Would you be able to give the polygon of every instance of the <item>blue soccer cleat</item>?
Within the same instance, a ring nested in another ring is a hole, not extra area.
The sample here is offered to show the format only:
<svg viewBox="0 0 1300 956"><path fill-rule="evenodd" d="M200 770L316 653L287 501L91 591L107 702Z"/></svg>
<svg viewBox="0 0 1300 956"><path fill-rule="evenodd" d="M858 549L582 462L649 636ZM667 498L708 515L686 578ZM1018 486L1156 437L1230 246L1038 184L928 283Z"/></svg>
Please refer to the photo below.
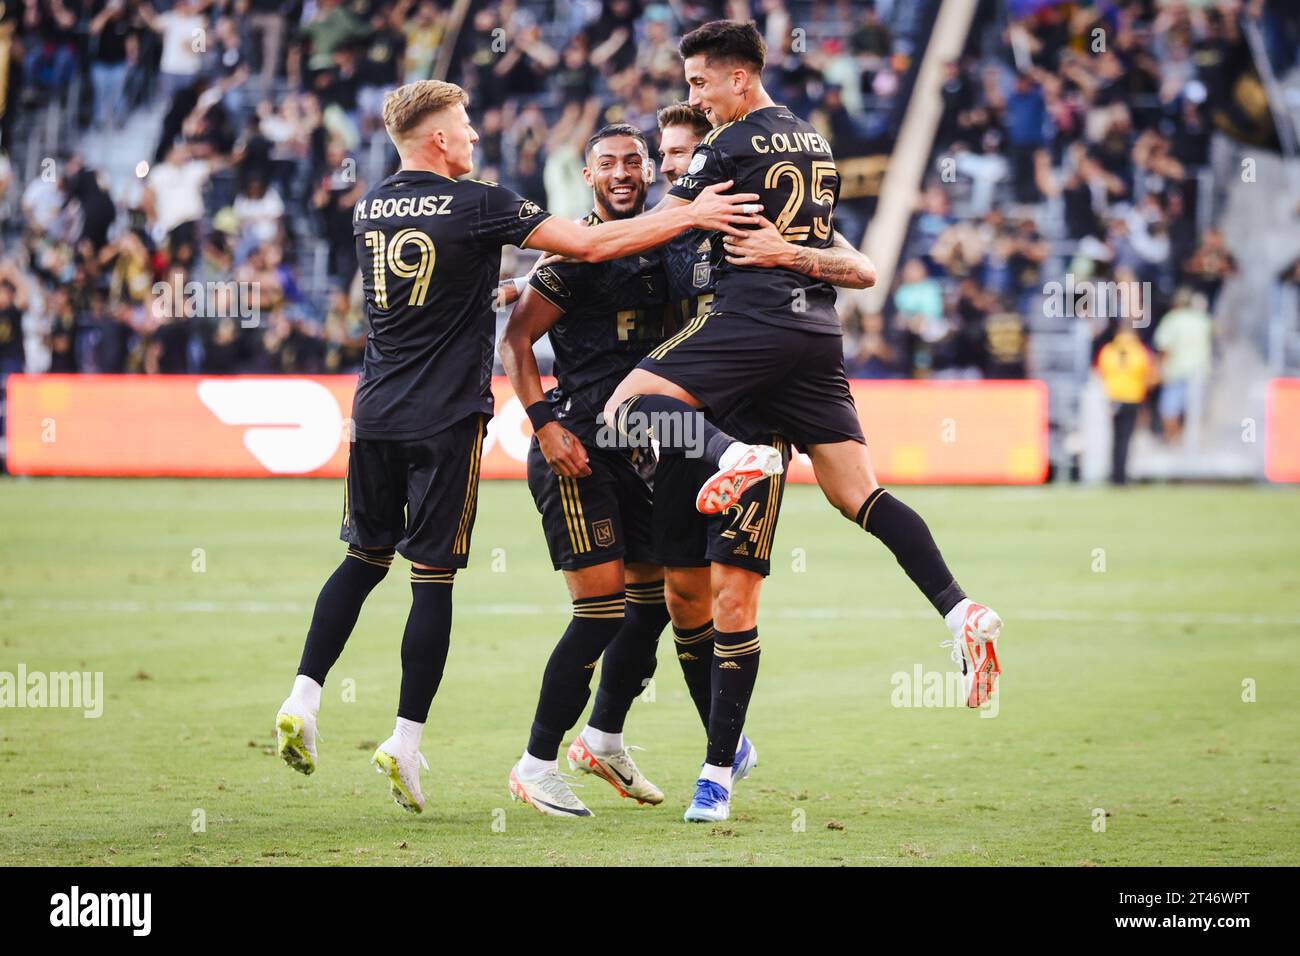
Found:
<svg viewBox="0 0 1300 956"><path fill-rule="evenodd" d="M742 734L733 764L732 775L732 782L734 787L735 782L746 778L749 774L758 764L758 756L757 751L748 737Z"/></svg>
<svg viewBox="0 0 1300 956"><path fill-rule="evenodd" d="M701 777L697 782L696 789L692 802L685 812L683 819L687 822L719 822L727 820L729 816L729 791L719 784Z"/></svg>

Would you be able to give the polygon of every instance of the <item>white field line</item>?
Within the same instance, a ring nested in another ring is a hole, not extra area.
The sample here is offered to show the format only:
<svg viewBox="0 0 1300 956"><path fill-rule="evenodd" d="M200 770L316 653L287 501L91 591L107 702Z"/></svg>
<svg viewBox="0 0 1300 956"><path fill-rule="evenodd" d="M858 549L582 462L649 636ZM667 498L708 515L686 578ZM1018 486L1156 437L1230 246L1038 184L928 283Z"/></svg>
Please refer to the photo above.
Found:
<svg viewBox="0 0 1300 956"><path fill-rule="evenodd" d="M314 603L292 601L164 601L54 599L0 599L0 611L42 611L74 613L165 614L311 614ZM1125 611L1097 612L1054 609L1004 609L1004 619L1059 623L1146 624L1193 624L1227 626L1300 626L1300 615L1278 615L1207 611L1162 612L1154 611ZM922 609L909 610L892 608L851 607L804 607L779 606L763 609L763 617L787 620L933 620L937 615ZM478 603L462 602L456 607L455 616L528 616L569 613L569 604Z"/></svg>

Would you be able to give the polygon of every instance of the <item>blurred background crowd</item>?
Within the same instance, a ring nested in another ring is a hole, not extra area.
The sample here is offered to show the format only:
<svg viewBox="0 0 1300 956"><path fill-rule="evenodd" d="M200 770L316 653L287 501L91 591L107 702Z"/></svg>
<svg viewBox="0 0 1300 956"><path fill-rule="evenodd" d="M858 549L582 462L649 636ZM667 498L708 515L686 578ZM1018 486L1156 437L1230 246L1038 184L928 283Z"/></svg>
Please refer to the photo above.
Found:
<svg viewBox="0 0 1300 956"><path fill-rule="evenodd" d="M386 89L436 75L466 86L479 133L476 176L501 181L560 215L581 216L591 203L580 174L584 139L602 122L632 122L656 142L656 109L685 97L675 42L686 30L720 16L755 20L771 50L765 80L774 97L813 121L831 141L845 181L836 225L855 244L863 239L939 0L736 0L561 0L154 0L5 0L0 9L3 114L0 118L0 374L17 371L170 372L351 372L359 369L365 334L351 224L352 203L397 165L379 116ZM1145 291L1133 346L1146 352L1139 406L1161 390L1151 423L1173 439L1190 399L1180 384L1211 375L1219 293L1240 267L1217 223L1243 150L1280 148L1245 27L1249 25L1278 76L1293 68L1300 48L1300 13L1292 0L1094 0L972 0L977 10L963 55L943 65L942 116L898 267L883 295L843 303L849 375L874 378L1076 376L1116 337L1115 319L1051 299L1060 280L1135 283ZM201 290L198 308L176 309L189 295L155 293L159 282ZM257 290L257 319L250 322L234 304L249 287ZM1114 390L1133 397L1134 365L1122 361ZM515 253L502 262L507 276L528 269L528 256ZM1279 289L1300 282L1300 262L1277 274Z"/></svg>

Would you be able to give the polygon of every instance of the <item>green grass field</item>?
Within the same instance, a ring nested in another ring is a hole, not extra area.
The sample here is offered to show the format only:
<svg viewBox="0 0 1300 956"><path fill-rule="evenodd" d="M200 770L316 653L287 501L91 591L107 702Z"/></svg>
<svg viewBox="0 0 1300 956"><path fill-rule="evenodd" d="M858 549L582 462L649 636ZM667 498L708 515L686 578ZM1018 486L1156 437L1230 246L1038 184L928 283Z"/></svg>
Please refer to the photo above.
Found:
<svg viewBox="0 0 1300 956"><path fill-rule="evenodd" d="M661 808L639 807L592 779L581 793L597 815L586 821L546 819L508 799L505 777L525 742L543 664L568 615L563 580L549 568L536 514L521 482L484 483L471 567L458 576L452 656L425 735L427 812L418 818L399 811L368 763L371 748L390 733L399 680L398 647L410 593L402 560L375 593L324 693L321 768L311 779L290 772L271 752L273 714L289 688L318 588L338 561L339 482L0 480L0 671L103 671L106 702L98 720L67 709L0 709L0 865L20 864L924 864L1299 864L1300 493L1290 489L903 489L901 496L926 516L963 586L1006 618L1000 710L992 719L960 707L894 707L894 674L949 669L943 626L880 544L831 512L814 487L788 492L764 597L762 668L747 728L761 751L762 765L736 790L731 821L714 827L681 823L704 743L668 640L662 642L654 701L637 701L627 727L642 767L669 795ZM345 678L355 682L355 702L341 700Z"/></svg>

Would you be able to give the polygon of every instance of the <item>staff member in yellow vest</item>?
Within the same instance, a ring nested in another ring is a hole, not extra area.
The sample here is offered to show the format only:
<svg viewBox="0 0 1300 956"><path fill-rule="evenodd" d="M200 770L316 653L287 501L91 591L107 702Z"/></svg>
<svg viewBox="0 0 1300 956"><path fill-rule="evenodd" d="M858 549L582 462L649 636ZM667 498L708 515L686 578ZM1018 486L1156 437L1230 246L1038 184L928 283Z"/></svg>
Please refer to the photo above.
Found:
<svg viewBox="0 0 1300 956"><path fill-rule="evenodd" d="M1111 483L1121 485L1127 484L1127 460L1130 442L1136 426L1139 411L1158 375L1158 367L1150 350L1145 346L1132 328L1121 326L1112 340L1099 351L1096 364L1108 397L1113 404L1113 433Z"/></svg>

